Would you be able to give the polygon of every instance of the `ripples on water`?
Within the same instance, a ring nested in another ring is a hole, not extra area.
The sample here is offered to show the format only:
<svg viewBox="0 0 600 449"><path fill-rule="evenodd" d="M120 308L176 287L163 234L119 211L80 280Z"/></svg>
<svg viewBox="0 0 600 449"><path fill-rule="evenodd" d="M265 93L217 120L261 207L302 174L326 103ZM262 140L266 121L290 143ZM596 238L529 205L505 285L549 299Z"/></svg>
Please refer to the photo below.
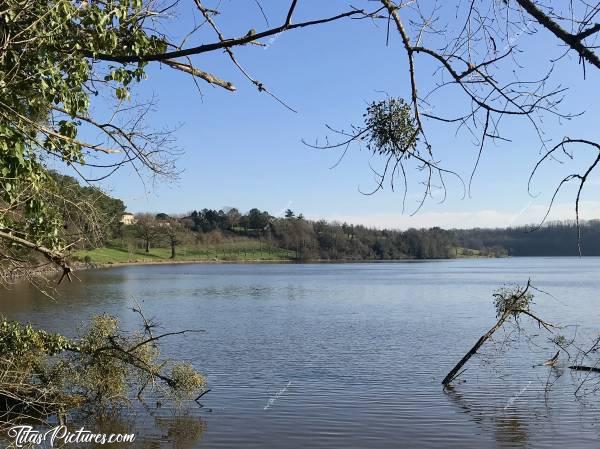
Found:
<svg viewBox="0 0 600 449"><path fill-rule="evenodd" d="M491 292L505 282L525 283L530 276L536 285L554 296L537 295L536 311L548 320L578 326L579 332L589 332L600 323L598 298L600 259L541 259L460 260L379 264L271 265L205 265L133 266L80 273L83 282L65 286L56 304L24 287L2 295L1 312L12 318L24 320L69 334L90 315L106 312L121 316L127 326L133 326L135 317L129 310L132 296L141 300L147 315L158 317L168 329L201 328L208 332L165 341L164 352L174 358L188 360L206 373L212 392L203 398L205 408L187 412L159 409L148 413L140 404L120 418L101 424L108 429L133 428L138 435L138 448L346 448L445 447L468 448L520 447L598 447L600 414L595 400L574 401L574 376L564 363L551 373L551 380L560 375L549 395L544 390L550 368L536 365L554 353L542 332L532 343L500 332L492 344L486 345L483 356L472 359L463 378L467 381L444 393L439 383L446 373L495 321ZM512 338L509 350L501 351Z"/></svg>

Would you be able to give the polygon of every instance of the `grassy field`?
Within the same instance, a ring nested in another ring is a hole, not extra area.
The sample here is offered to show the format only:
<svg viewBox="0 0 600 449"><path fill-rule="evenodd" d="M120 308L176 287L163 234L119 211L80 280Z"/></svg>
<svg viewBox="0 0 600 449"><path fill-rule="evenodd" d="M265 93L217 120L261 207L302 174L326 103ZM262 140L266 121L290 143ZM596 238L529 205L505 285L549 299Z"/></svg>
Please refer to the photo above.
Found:
<svg viewBox="0 0 600 449"><path fill-rule="evenodd" d="M248 242L230 242L219 244L197 246L191 245L182 245L177 247L175 261L257 261L266 260L275 261L279 260L283 261L292 259L294 255L293 251L272 247L260 242L246 241ZM135 263L160 262L172 261L170 248L151 248L148 254L144 249L136 248L124 248L117 245L112 245L106 247L77 251L74 255L76 259L98 264Z"/></svg>
<svg viewBox="0 0 600 449"><path fill-rule="evenodd" d="M248 239L240 241L228 241L217 244L180 245L176 247L176 255L175 262L218 262L237 261L241 262L262 261L286 261L293 260L296 252L270 246L264 242ZM75 252L74 259L99 264L170 262L174 260L170 258L171 252L170 248L164 247L151 248L148 254L144 249L135 247L125 247L118 242L114 242L108 246L91 250L82 250ZM454 249L454 257L463 258L498 257L499 255L482 254L476 250L458 247Z"/></svg>
<svg viewBox="0 0 600 449"><path fill-rule="evenodd" d="M493 252L483 253L479 250L460 247L454 248L455 254L454 254L456 258L490 258L505 257L508 255L504 253L499 253Z"/></svg>

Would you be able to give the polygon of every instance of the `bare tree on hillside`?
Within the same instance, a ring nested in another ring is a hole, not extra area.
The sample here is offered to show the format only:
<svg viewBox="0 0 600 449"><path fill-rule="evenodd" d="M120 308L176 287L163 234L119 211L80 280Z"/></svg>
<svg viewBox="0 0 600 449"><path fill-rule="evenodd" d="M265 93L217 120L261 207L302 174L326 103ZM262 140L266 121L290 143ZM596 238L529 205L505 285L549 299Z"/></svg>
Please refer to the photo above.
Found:
<svg viewBox="0 0 600 449"><path fill-rule="evenodd" d="M161 233L161 227L153 215L148 213L136 215L135 230L135 235L142 240L144 244L145 252L149 254L150 246L154 241L155 242Z"/></svg>

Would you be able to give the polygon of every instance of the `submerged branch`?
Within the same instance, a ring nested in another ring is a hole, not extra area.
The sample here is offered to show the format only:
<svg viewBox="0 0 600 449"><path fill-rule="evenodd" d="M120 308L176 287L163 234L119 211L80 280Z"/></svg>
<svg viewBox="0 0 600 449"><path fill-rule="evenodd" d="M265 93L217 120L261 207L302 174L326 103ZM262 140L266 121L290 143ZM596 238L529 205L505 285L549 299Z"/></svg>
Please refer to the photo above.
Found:
<svg viewBox="0 0 600 449"><path fill-rule="evenodd" d="M472 348L468 351L442 381L442 384L446 387L463 372L462 368L477 352L485 342L489 340L496 331L500 329L507 320L511 318L516 321L521 314L528 316L534 320L539 326L544 328L549 331L556 326L543 320L531 312L529 308L533 300L533 294L528 291L534 288L529 280L525 288L517 287L513 289L501 289L494 293L494 301L496 308L498 319L495 325L482 335ZM553 360L554 363L558 357L558 353Z"/></svg>

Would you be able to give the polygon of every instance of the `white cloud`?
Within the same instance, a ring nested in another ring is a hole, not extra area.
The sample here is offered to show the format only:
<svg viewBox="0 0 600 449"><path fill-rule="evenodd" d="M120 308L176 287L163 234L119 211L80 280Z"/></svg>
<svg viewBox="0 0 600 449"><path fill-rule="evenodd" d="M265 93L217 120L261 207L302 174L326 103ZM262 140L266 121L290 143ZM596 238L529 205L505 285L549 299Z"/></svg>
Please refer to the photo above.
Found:
<svg viewBox="0 0 600 449"><path fill-rule="evenodd" d="M547 205L529 203L522 209L514 212L489 209L470 212L464 211L422 212L412 216L405 214L395 214L343 215L323 217L312 217L364 225L369 227L395 229L420 228L427 228L437 226L444 228L504 227L539 223L546 213ZM562 203L554 205L547 220L575 220L575 215L574 203ZM596 201L580 202L580 219L586 219L600 218L600 202Z"/></svg>

